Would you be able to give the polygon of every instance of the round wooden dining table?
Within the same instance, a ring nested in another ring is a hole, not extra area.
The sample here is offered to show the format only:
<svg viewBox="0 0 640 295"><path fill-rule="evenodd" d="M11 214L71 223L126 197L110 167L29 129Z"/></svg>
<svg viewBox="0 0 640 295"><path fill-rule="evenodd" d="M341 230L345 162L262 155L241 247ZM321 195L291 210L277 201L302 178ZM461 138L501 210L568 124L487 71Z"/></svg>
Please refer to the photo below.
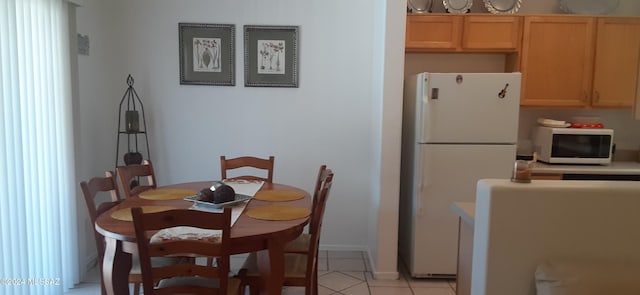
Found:
<svg viewBox="0 0 640 295"><path fill-rule="evenodd" d="M245 213L250 209L267 206L275 205L274 202L251 199L231 229L230 240L232 254L237 254L257 252L259 269L262 277L261 294L281 295L284 278L284 248L285 244L300 235L308 222L309 217L283 221L271 221L251 218ZM186 209L192 206L193 202L181 199L165 200L154 200L144 199L136 196L125 199L121 203L102 214L97 218L95 226L96 230L105 237L105 251L102 269L103 280L107 294L114 295L129 294L128 277L132 265L131 254L138 253L133 222L120 220L112 217L112 213L122 209L143 206L165 206L180 209ZM299 191L304 193L304 198L292 201L280 202L276 205L285 205L311 209L311 197L306 191L292 186L265 182L260 190L282 190ZM187 189L197 191L211 186L214 181L203 181L178 184L160 187L164 188Z"/></svg>

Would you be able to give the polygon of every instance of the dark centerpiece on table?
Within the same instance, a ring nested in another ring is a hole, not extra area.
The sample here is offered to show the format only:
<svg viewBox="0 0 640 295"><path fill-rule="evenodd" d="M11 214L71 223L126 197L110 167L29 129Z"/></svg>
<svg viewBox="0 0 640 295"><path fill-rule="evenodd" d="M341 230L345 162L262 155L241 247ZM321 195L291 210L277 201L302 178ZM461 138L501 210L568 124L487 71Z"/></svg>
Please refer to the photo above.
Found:
<svg viewBox="0 0 640 295"><path fill-rule="evenodd" d="M205 188L201 190L198 194L198 199L201 201L210 202L216 204L230 202L235 200L235 192L232 187L221 182L215 182L211 188Z"/></svg>

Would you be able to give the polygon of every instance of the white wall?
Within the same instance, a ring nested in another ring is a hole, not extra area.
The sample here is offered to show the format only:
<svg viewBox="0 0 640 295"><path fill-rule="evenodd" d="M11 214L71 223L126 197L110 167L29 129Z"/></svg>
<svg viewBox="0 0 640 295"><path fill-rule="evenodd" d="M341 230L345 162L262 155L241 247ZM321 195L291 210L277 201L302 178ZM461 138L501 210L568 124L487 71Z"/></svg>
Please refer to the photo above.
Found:
<svg viewBox="0 0 640 295"><path fill-rule="evenodd" d="M326 164L336 172L336 180L327 209L323 245L365 249L365 235L352 235L364 231L367 220L367 208L371 198L372 149L371 145L373 133L371 111L373 102L371 84L372 75L371 50L373 32L368 29L373 24L369 2L364 0L345 3L338 1L306 4L298 1L167 1L147 0L130 3L124 17L131 31L123 41L128 44L127 65L121 71L130 71L136 79L136 89L145 102L150 128L152 156L160 184L199 180L219 179L219 156L255 155L276 157L275 181L311 189L319 165ZM230 23L236 25L236 87L178 85L178 22ZM300 88L243 87L243 28L244 24L300 25ZM357 7L362 14L362 19L352 13Z"/></svg>
<svg viewBox="0 0 640 295"><path fill-rule="evenodd" d="M404 61L404 36L406 20L406 1L387 0L385 6L378 9L376 15L377 22L376 31L385 31L383 36L376 34L376 45L373 64L380 66L373 71L377 74L373 81L374 88L381 93L383 99L375 107L373 111L375 120L374 124L379 131L376 135L373 143L376 148L374 162L379 169L372 180L375 185L374 196L380 196L372 198L368 240L370 260L373 264L373 274L376 279L397 279L399 275L397 269L397 249L399 206L399 182L401 135L402 101ZM382 64L376 61L384 61Z"/></svg>
<svg viewBox="0 0 640 295"><path fill-rule="evenodd" d="M386 214L397 215L397 180L381 184L381 167L397 170L399 143L384 143L385 136L395 128L396 111L386 114L381 97L394 92L372 84L379 80L385 67L379 55L385 52L374 48L386 42L383 32L371 29L382 24L373 16L384 13L386 3L394 0L318 1L310 2L286 0L265 1L210 1L200 0L178 1L163 0L113 1L88 0L78 10L78 32L90 36L91 55L79 57L80 116L78 122L86 143L79 147L80 177L86 179L113 168L118 104L126 89L125 78L131 73L135 80L135 88L145 104L152 157L160 185L186 181L219 179L219 155L235 156L247 154L276 157L274 181L311 189L319 166L326 163L337 174L327 207L321 244L324 249L365 250L379 247L369 237L370 224L384 223ZM178 22L227 23L236 25L236 86L202 86L180 85L178 77ZM243 65L243 25L300 25L300 65L299 88L244 87ZM383 273L395 274L395 227L390 231L379 234L384 240L383 251L390 251L394 259L374 264ZM396 88L396 96L388 103L400 105L402 50L394 49L397 54L391 73L398 73L390 88ZM394 2L396 23L393 29L403 32L397 26L399 16L404 23L404 6ZM86 237L87 252L93 251L88 230ZM392 123L383 133L382 118ZM391 156L381 160L381 153L391 150ZM390 201L379 200L384 192Z"/></svg>
<svg viewBox="0 0 640 295"><path fill-rule="evenodd" d="M106 170L114 170L115 160L115 136L117 115L115 111L118 103L124 92L125 78L113 74L120 67L121 61L118 57L117 37L121 30L118 22L114 22L112 16L119 13L117 7L106 1L88 0L81 3L86 6L81 6L76 9L76 19L77 33L90 36L90 56L78 55L78 78L76 82L78 90L77 97L74 97L74 110L77 116L74 120L76 136L76 166L77 183L95 176L102 176ZM96 256L95 243L93 236L93 227L90 223L86 207L78 185L78 203L79 261L81 269L86 268Z"/></svg>

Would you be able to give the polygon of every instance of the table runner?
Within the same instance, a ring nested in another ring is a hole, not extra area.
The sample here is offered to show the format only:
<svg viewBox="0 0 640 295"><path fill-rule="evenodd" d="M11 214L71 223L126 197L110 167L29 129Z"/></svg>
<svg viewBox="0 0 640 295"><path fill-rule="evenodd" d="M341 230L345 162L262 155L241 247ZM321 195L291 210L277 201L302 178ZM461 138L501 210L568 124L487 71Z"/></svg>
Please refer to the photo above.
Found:
<svg viewBox="0 0 640 295"><path fill-rule="evenodd" d="M198 193L197 191L186 189L176 189L166 188L164 189L154 189L145 191L140 193L139 196L140 198L150 200L163 200L182 199L185 197L194 195Z"/></svg>

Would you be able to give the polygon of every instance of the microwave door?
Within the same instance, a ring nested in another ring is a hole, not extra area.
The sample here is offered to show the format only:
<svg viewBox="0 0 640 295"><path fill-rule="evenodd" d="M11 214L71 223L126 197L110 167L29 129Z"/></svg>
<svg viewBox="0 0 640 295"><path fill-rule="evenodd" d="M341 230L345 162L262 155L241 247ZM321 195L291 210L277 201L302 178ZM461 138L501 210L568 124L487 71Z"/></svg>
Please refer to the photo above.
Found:
<svg viewBox="0 0 640 295"><path fill-rule="evenodd" d="M610 164L613 145L613 130L609 129L560 128L538 127L537 130L534 145L540 161L549 163L572 164Z"/></svg>
<svg viewBox="0 0 640 295"><path fill-rule="evenodd" d="M592 158L608 158L611 152L612 140L610 135L580 135L558 134L553 136L553 140L552 157L569 157Z"/></svg>

